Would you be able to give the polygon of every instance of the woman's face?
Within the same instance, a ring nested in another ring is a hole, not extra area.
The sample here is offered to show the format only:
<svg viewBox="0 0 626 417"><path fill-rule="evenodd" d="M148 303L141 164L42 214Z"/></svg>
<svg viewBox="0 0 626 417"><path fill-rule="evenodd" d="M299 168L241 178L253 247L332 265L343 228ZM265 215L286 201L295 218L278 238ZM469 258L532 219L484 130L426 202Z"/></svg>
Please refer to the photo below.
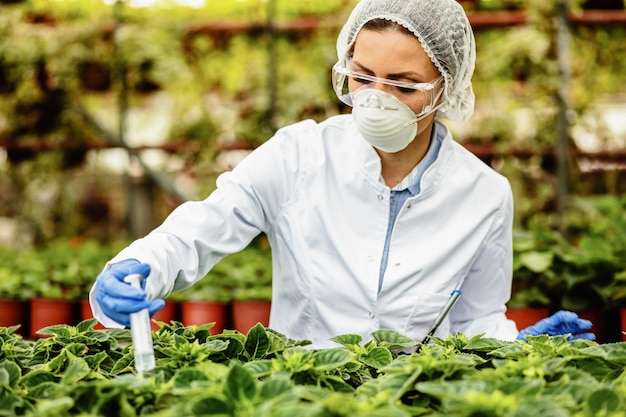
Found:
<svg viewBox="0 0 626 417"><path fill-rule="evenodd" d="M415 36L396 29L374 30L364 28L358 33L354 47L350 70L367 75L399 81L414 83L423 83L435 81L440 75L437 69ZM437 90L427 93L384 84L367 81L367 87L376 88L393 95L410 108L414 113L419 114L427 103L429 104L431 94L436 94ZM366 85L357 78L350 77L348 86L350 91L353 92ZM426 124L430 122L434 117L434 113L425 119Z"/></svg>

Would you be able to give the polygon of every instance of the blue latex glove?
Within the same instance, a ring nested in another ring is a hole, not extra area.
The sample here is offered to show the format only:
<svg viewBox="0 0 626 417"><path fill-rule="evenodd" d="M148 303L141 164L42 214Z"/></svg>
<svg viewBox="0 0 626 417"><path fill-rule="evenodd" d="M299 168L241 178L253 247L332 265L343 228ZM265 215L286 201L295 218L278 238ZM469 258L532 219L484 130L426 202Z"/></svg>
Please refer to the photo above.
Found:
<svg viewBox="0 0 626 417"><path fill-rule="evenodd" d="M571 334L568 340L580 339L595 340L595 335L589 331L593 324L588 320L580 319L575 312L567 311L559 311L548 317L541 320L535 324L524 329L520 332L517 338L519 340L524 340L527 335L535 336L547 334L553 336L560 335Z"/></svg>
<svg viewBox="0 0 626 417"><path fill-rule="evenodd" d="M114 264L108 269L100 273L96 280L94 291L95 297L103 313L111 319L130 328L130 314L146 308L148 308L151 317L159 310L164 307L165 303L164 299L158 299L151 301L147 299L146 292L142 289L134 288L128 283L124 282L124 278L128 275L133 274L140 274L146 278L150 272L150 266L147 264L143 264L134 259L127 259ZM145 279L142 284L145 288Z"/></svg>

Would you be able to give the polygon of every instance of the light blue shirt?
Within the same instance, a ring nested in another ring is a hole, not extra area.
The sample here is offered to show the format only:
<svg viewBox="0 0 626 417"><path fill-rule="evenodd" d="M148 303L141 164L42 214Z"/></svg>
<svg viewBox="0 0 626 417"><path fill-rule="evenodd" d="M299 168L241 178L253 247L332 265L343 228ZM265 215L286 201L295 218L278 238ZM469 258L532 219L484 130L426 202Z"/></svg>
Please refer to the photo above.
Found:
<svg viewBox="0 0 626 417"><path fill-rule="evenodd" d="M438 129L438 124L435 123L433 129L433 138L426 154L422 160L403 181L391 190L389 221L380 267L378 290L380 292L388 262L390 241L393 231L396 219L401 209L408 198L418 195L422 189L420 183L423 174L434 162L437 158L442 142L444 138L445 130Z"/></svg>

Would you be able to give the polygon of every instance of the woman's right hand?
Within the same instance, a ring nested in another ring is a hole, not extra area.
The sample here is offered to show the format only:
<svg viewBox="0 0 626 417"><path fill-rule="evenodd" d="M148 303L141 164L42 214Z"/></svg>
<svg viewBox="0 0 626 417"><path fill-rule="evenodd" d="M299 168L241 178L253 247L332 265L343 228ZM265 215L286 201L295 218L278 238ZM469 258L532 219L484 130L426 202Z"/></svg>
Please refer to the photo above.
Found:
<svg viewBox="0 0 626 417"><path fill-rule="evenodd" d="M143 264L134 259L127 259L114 264L107 269L100 273L96 279L94 290L95 299L103 313L108 317L118 323L130 328L130 314L148 308L151 317L165 305L164 299L157 299L152 301L148 299L145 290L145 278L143 281L143 288L135 288L128 283L124 281L125 277L131 274L139 274L146 278L150 272L150 266L147 264Z"/></svg>

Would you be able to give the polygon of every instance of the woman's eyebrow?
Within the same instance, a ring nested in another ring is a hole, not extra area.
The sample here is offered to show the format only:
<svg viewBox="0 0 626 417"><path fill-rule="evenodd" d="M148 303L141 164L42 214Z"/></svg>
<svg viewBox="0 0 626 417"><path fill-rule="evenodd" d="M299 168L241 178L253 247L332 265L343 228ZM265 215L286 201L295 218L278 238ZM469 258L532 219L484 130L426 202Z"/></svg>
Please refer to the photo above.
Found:
<svg viewBox="0 0 626 417"><path fill-rule="evenodd" d="M387 74L385 78L394 79L402 79L402 78L414 80L416 81L425 79L421 74L415 71L407 71L405 72ZM358 61L353 60L352 63L356 66L358 70L372 74L376 74L372 70L359 63Z"/></svg>

